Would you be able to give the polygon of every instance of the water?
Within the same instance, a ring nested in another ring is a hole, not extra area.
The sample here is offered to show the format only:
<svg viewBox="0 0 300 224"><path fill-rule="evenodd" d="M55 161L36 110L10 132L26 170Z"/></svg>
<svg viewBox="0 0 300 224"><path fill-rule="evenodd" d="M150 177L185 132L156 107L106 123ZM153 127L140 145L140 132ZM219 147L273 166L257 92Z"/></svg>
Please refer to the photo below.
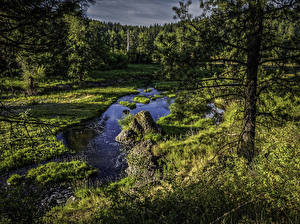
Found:
<svg viewBox="0 0 300 224"><path fill-rule="evenodd" d="M148 96L160 95L160 92L152 88L152 92L145 93L143 89L137 89L141 92L138 94L125 96L121 98L115 103L110 106L102 115L99 120L91 124L94 127L81 127L70 129L57 137L64 142L67 146L79 150L85 150L85 156L89 164L99 169L98 178L103 179L109 179L113 180L121 176L127 165L125 158L125 153L121 146L122 145L115 141L115 137L122 131L117 121L123 117L123 110L130 110L130 113L135 114L143 110L149 111L155 121L162 117L166 116L170 113L169 106L174 100L167 97L159 98L154 101L151 100L149 104L136 103L137 108L132 110L119 104L120 101L126 101L133 102L133 98L138 95L150 97Z"/></svg>
<svg viewBox="0 0 300 224"><path fill-rule="evenodd" d="M225 111L221 109L216 107L214 103L210 103L206 105L211 109L205 114L205 116L208 120L209 119L214 119L217 126L221 121L222 123L222 115L224 112Z"/></svg>

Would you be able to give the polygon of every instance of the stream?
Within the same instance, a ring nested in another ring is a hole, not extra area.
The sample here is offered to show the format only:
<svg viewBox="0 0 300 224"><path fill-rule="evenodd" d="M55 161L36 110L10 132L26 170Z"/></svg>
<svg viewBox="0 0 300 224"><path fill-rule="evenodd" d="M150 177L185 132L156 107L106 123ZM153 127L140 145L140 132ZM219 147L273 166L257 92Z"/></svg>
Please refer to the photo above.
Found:
<svg viewBox="0 0 300 224"><path fill-rule="evenodd" d="M99 169L97 179L111 181L116 180L124 175L124 172L127 167L126 152L121 144L115 141L115 137L121 132L121 128L117 122L124 116L123 110L129 110L131 114L136 114L143 110L149 111L156 122L161 117L167 116L170 112L169 108L170 104L174 102L174 99L165 96L161 98L157 98L156 100L151 100L149 104L136 103L136 108L132 110L119 104L120 101L126 101L133 102L133 98L136 96L144 96L148 97L156 95L162 95L159 91L151 87L152 92L145 92L145 89L138 89L139 93L122 97L110 106L101 116L93 122L90 122L89 125L82 127L83 126L68 129L64 132L59 134L57 138L63 142L68 147L82 153L87 162L92 166ZM212 103L207 106L211 109L205 114L206 118L218 118L216 115L221 115L224 111L218 108ZM215 119L215 123L218 125L222 120Z"/></svg>
<svg viewBox="0 0 300 224"><path fill-rule="evenodd" d="M126 101L133 102L133 98L136 96L145 96L147 97L162 94L154 88L151 92L144 92L145 89L138 89L139 93L122 97L105 111L100 118L95 121L90 123L88 127L71 128L60 134L56 137L69 147L78 151L84 151L84 156L87 162L92 166L98 168L99 172L97 177L98 179L112 181L117 179L124 174L124 172L127 166L125 150L122 150L122 145L115 141L115 137L121 132L121 128L117 122L124 116L123 113L124 110L129 110L131 114L136 114L143 110L149 111L156 122L161 117L167 116L170 113L169 106L175 100L166 96L152 100L147 104L136 103L136 109L131 110L127 107L123 106L118 103L121 101Z"/></svg>

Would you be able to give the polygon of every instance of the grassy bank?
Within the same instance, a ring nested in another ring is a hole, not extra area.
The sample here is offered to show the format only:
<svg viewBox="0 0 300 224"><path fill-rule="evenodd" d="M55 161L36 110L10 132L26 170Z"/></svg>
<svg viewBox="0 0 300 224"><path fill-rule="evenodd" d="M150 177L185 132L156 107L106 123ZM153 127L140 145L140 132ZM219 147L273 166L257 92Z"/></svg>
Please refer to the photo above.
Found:
<svg viewBox="0 0 300 224"><path fill-rule="evenodd" d="M100 116L109 106L119 98L124 95L135 93L137 85L145 83L152 79L152 75L156 71L158 67L154 65L129 65L128 69L107 71L94 71L86 80L81 83L75 81L56 78L47 79L39 83L38 94L34 96L26 96L21 92L13 93L7 90L12 88L17 89L21 89L24 84L21 79L17 80L2 79L2 83L7 91L2 95L3 99L1 101L3 107L10 108L11 115L19 118L23 117L28 118L28 122L33 124L11 123L0 120L0 151L2 152L0 156L0 173L2 173L29 165L39 163L62 155L66 153L74 153L71 149L67 148L60 142L56 138L56 133L61 130L69 126L79 124L84 121ZM107 87L94 87L98 85ZM92 84L92 87L87 87Z"/></svg>

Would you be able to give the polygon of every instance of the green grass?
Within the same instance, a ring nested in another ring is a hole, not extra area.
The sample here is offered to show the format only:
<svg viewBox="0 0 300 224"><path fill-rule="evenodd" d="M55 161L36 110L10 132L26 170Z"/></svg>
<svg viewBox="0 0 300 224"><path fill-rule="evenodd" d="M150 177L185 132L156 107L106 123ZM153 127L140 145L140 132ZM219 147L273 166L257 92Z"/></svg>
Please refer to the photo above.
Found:
<svg viewBox="0 0 300 224"><path fill-rule="evenodd" d="M118 120L118 124L121 126L122 130L125 130L129 129L130 124L133 120L134 116L133 114L129 114L127 115L122 118L123 119Z"/></svg>
<svg viewBox="0 0 300 224"><path fill-rule="evenodd" d="M20 113L25 111L27 116L38 119L43 122L50 125L46 133L40 126L30 126L26 128L30 131L31 138L26 138L27 132L22 126L18 126L18 132L11 136L9 123L4 122L0 122L0 151L2 152L0 156L0 172L2 172L32 164L44 161L71 151L56 140L55 135L58 131L68 126L79 124L83 121L88 120L100 115L114 102L123 95L131 94L138 92L134 89L129 87L125 88L111 87L106 88L101 88L83 89L66 92L55 93L39 96L23 97L25 96L15 97L8 100L3 100L4 105L10 106ZM13 150L9 147L13 141Z"/></svg>
<svg viewBox="0 0 300 224"><path fill-rule="evenodd" d="M176 81L157 81L156 83L155 81L154 87L155 89L160 90L171 90L176 89L180 87L180 83Z"/></svg>
<svg viewBox="0 0 300 224"><path fill-rule="evenodd" d="M94 189L85 190L83 196L77 201L68 203L64 206L54 207L44 218L45 223L58 223L62 222L81 223L154 223L158 222L165 223L213 223L219 218L222 223L270 223L271 219L275 223L299 223L299 186L297 176L297 172L299 165L299 138L295 138L299 132L299 126L292 123L286 124L281 127L274 127L270 130L264 130L259 137L265 144L259 143L261 154L257 157L251 168L243 158L238 157L235 151L228 142L234 141L240 131L241 123L235 122L235 112L240 107L235 102L226 107L226 111L224 117L225 121L218 126L208 123L203 120L189 124L203 128L199 131L191 133L181 138L172 138L158 143L151 151L161 168L157 175L165 177L157 182L139 186L138 180L128 181L128 177L113 186L104 186ZM178 121L174 118L170 126L174 125ZM166 120L162 122L168 124Z"/></svg>
<svg viewBox="0 0 300 224"><path fill-rule="evenodd" d="M86 179L92 175L97 174L97 169L92 168L84 162L76 160L69 162L50 162L45 164L29 170L26 175L22 176L18 174L14 174L10 176L7 180L7 184L11 186L18 186L25 181L43 186L48 186L59 183L59 184L66 183L70 183L79 180Z"/></svg>
<svg viewBox="0 0 300 224"><path fill-rule="evenodd" d="M152 92L152 89L148 88L150 89L145 89L144 92L147 93Z"/></svg>
<svg viewBox="0 0 300 224"><path fill-rule="evenodd" d="M120 101L119 104L124 106L130 108L131 110L136 108L136 103L125 101Z"/></svg>
<svg viewBox="0 0 300 224"><path fill-rule="evenodd" d="M128 85L132 85L136 87L140 87L148 83L151 83L154 78L154 73L158 71L159 71L160 67L159 65L152 64L132 64L127 66L129 67L125 69L116 70L104 71L96 71L92 72L90 76L87 80L87 81L106 82L111 82L115 85L122 85L126 84Z"/></svg>
<svg viewBox="0 0 300 224"><path fill-rule="evenodd" d="M75 153L75 151L66 147L56 140L55 136L57 132L69 126L73 126L101 115L109 106L122 96L138 92L134 89L142 83L153 79L153 73L160 68L156 65L129 65L127 69L106 71L95 71L81 84L74 80L65 80L60 77L51 77L39 83L38 95L34 96L24 96L22 92L23 82L21 78L0 78L1 91L5 91L0 95L8 97L0 101L5 105L12 108L18 116L33 118L48 124L47 131L44 128L37 125L31 125L24 127L13 123L12 128L8 122L0 122L0 173L45 161L58 156L68 153ZM99 83L108 87L88 87L88 83ZM11 89L20 90L15 95L10 92ZM134 102L126 105L133 109ZM9 130L17 130L14 134ZM27 131L31 137L28 139Z"/></svg>
<svg viewBox="0 0 300 224"><path fill-rule="evenodd" d="M32 169L27 172L26 178L44 186L48 184L68 182L72 182L78 180L85 179L94 174L97 173L97 169L92 168L84 162L80 161L74 161L68 162L51 162Z"/></svg>
<svg viewBox="0 0 300 224"><path fill-rule="evenodd" d="M138 103L146 104L150 103L150 99L146 97L142 96L136 96L136 98L135 96L133 100Z"/></svg>
<svg viewBox="0 0 300 224"><path fill-rule="evenodd" d="M155 94L154 96L150 96L150 99L154 101L155 100L159 98L164 98L162 97L164 96L160 95Z"/></svg>

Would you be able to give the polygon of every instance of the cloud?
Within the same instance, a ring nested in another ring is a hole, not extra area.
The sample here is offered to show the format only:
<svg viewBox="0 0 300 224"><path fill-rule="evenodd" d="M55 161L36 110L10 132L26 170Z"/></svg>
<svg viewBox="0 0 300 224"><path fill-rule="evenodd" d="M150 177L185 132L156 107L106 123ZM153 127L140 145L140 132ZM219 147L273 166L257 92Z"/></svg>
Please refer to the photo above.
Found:
<svg viewBox="0 0 300 224"><path fill-rule="evenodd" d="M173 19L174 13L172 9L173 6L178 6L179 0L96 0L95 4L90 6L87 11L87 15L89 18L96 19L102 21L118 22L122 24L135 25L145 25L170 23L176 21ZM196 11L195 2L191 9L192 12Z"/></svg>

